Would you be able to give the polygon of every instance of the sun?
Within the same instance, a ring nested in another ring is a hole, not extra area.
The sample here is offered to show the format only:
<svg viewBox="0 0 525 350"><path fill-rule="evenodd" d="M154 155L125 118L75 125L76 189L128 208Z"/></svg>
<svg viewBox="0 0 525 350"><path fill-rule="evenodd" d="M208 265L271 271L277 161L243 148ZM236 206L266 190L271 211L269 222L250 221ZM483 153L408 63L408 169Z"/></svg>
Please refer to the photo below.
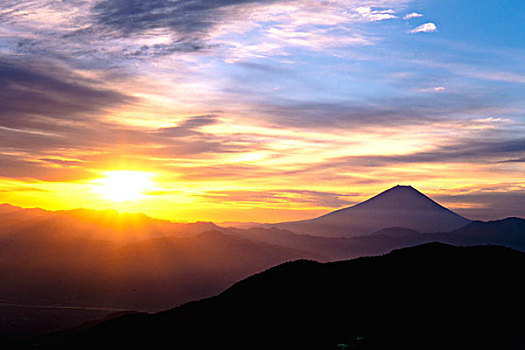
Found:
<svg viewBox="0 0 525 350"><path fill-rule="evenodd" d="M119 202L135 201L146 197L146 191L154 189L154 183L152 180L153 174L147 172L137 171L117 170L119 171L109 171L101 173L106 177L95 180L95 191L103 196L107 199L112 201Z"/></svg>

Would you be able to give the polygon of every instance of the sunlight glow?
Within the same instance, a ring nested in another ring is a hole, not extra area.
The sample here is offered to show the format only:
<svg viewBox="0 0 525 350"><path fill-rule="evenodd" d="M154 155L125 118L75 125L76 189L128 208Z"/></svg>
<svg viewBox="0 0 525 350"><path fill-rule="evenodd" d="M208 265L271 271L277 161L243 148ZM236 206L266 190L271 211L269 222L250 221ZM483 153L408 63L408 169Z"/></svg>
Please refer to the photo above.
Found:
<svg viewBox="0 0 525 350"><path fill-rule="evenodd" d="M95 181L95 192L99 193L109 200L119 202L133 201L145 198L148 195L144 192L154 190L154 184L152 180L153 174L139 171L127 171L119 170L117 171L107 171L102 174L106 176Z"/></svg>

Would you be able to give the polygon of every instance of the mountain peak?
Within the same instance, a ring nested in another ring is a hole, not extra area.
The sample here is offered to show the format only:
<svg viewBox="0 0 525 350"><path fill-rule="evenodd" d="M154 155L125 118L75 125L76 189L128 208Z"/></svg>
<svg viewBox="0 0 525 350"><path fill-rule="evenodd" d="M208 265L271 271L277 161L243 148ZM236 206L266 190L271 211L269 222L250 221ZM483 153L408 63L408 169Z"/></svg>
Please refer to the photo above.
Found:
<svg viewBox="0 0 525 350"><path fill-rule="evenodd" d="M280 227L307 234L327 236L342 236L349 237L370 234L386 228L395 227L401 227L425 233L436 232L447 232L462 227L471 221L455 213L439 204L410 185L397 185L386 190L365 201L350 207L343 208L314 219L280 224Z"/></svg>
<svg viewBox="0 0 525 350"><path fill-rule="evenodd" d="M404 227L422 232L428 232L449 231L468 224L469 220L464 218L439 204L410 185L406 186L398 185L384 191L373 197L359 204L332 212L317 219L326 224L344 225L349 223L362 227L372 227L380 229L395 226Z"/></svg>
<svg viewBox="0 0 525 350"><path fill-rule="evenodd" d="M437 203L410 185L407 186L397 185L380 193L377 195L365 201L354 206L355 207L370 207L370 209L383 209L387 208L394 209L405 209L403 210L411 209L420 210L427 208L439 209L449 211L449 210Z"/></svg>

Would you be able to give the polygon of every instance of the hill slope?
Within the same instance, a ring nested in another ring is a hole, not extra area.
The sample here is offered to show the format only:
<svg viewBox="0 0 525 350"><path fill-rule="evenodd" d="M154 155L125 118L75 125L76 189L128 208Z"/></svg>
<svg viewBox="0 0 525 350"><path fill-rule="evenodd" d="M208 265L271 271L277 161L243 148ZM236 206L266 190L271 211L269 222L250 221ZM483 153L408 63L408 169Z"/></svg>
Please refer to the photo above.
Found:
<svg viewBox="0 0 525 350"><path fill-rule="evenodd" d="M525 292L521 277L525 264L525 254L504 248L489 246L462 248L435 243L396 251L384 256L323 264L304 260L283 264L236 284L217 297L187 304L172 310L152 315L138 314L116 319L79 332L55 334L38 340L43 348L83 348L141 346L152 348L164 346L183 349L337 349L346 346L359 349L412 348L478 348L518 349L524 346L525 323L518 317L525 311L523 296Z"/></svg>

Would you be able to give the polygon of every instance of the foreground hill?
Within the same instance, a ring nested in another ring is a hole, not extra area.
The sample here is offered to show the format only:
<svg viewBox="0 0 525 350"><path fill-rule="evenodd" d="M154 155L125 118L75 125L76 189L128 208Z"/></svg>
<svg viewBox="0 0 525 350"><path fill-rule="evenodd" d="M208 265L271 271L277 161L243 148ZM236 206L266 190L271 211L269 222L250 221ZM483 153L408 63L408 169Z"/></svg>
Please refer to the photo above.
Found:
<svg viewBox="0 0 525 350"><path fill-rule="evenodd" d="M353 206L341 209L335 211L314 219L269 225L303 234L334 237L354 237L372 233L390 227L403 227L422 232L447 232L462 227L471 221L440 205L411 186L395 186L363 202Z"/></svg>
<svg viewBox="0 0 525 350"><path fill-rule="evenodd" d="M384 256L323 264L304 260L284 264L244 280L215 297L187 304L169 311L155 314L136 314L115 319L84 330L59 333L41 338L37 341L41 348L119 348L132 347L191 349L336 349L340 348L375 349L415 348L424 349L522 349L525 345L525 322L520 317L525 310L522 274L525 264L525 254L501 247L485 246L462 248L435 243L396 251Z"/></svg>

